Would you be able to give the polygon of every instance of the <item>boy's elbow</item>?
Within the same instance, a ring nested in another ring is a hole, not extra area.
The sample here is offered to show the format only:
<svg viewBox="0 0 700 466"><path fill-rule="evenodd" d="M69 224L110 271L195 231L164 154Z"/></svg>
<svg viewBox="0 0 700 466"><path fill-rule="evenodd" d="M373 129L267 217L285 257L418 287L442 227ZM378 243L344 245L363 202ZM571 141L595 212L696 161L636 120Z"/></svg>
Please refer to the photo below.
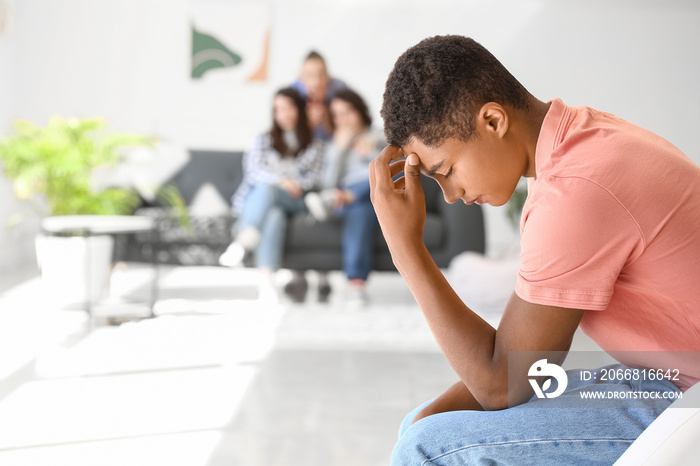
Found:
<svg viewBox="0 0 700 466"><path fill-rule="evenodd" d="M477 386L472 385L470 388L472 395L482 408L487 411L501 410L508 407L508 389L507 382L503 382L500 377L487 377L488 382L484 383L482 378L482 383ZM469 386L466 382L465 385Z"/></svg>
<svg viewBox="0 0 700 466"><path fill-rule="evenodd" d="M494 377L493 382L476 390L473 394L484 410L489 411L503 410L526 402L531 398L532 394L529 385L512 386L506 381L501 377Z"/></svg>
<svg viewBox="0 0 700 466"><path fill-rule="evenodd" d="M482 407L487 411L494 411L501 410L505 409L509 407L509 402L507 390L499 390L494 392L491 392L484 396L479 398L478 400Z"/></svg>

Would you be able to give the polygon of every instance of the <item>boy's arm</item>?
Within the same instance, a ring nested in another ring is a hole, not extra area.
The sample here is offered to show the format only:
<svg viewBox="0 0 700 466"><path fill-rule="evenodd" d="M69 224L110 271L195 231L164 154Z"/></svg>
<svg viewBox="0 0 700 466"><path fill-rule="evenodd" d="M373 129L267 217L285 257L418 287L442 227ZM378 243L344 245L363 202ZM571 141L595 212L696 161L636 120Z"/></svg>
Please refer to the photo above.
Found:
<svg viewBox="0 0 700 466"><path fill-rule="evenodd" d="M467 390L483 409L503 409L514 403L527 401L532 393L527 378L528 368L539 358L534 353L530 359L519 358L519 364L510 374L517 374L518 383L508 384L508 351L567 351L584 311L535 304L524 301L514 293L507 306L497 331L467 307L456 294L430 256L422 240L422 231L425 218L425 202L420 179L420 170L416 154L409 156L416 165L399 161L396 166L390 166L390 162L403 156L397 147L389 146L373 162L370 169L370 181L372 189L372 201L395 265L406 281L423 312L439 346ZM405 189L400 189L404 182L394 185L391 171L398 173L402 168L405 174ZM458 405L466 401L455 398L455 409L462 409Z"/></svg>
<svg viewBox="0 0 700 466"><path fill-rule="evenodd" d="M459 381L451 386L448 390L422 409L415 417L412 422L413 423L428 416L439 413L461 410L483 410L483 407L479 404L471 393L466 387L462 381Z"/></svg>

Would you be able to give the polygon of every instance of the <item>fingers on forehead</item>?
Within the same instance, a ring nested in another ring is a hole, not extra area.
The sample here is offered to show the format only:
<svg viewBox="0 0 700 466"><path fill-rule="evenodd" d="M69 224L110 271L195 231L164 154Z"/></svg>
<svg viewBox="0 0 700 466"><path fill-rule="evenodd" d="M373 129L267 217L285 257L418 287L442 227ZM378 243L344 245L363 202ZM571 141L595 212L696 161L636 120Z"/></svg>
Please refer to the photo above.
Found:
<svg viewBox="0 0 700 466"><path fill-rule="evenodd" d="M395 176L404 170L405 165L405 161L403 160L397 160L399 161L395 161L390 164L390 168L391 176L393 177Z"/></svg>
<svg viewBox="0 0 700 466"><path fill-rule="evenodd" d="M387 146L377 158L371 162L371 184L377 189L394 189L393 177L403 170L404 161L395 161L405 158L399 146Z"/></svg>
<svg viewBox="0 0 700 466"><path fill-rule="evenodd" d="M388 165L377 158L370 163L370 183L374 190L379 190L386 189L387 181L391 182L390 170Z"/></svg>
<svg viewBox="0 0 700 466"><path fill-rule="evenodd" d="M396 160L404 158L404 155L400 147L396 146L390 146L392 145L386 147L382 152L379 157L386 163Z"/></svg>

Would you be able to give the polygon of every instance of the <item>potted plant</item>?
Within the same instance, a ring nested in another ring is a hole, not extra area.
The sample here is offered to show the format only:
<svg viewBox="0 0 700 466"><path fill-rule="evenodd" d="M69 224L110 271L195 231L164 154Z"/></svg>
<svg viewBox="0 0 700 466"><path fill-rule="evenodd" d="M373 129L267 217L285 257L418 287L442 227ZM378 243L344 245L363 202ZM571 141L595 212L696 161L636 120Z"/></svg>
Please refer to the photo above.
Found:
<svg viewBox="0 0 700 466"><path fill-rule="evenodd" d="M70 119L53 117L47 126L41 127L24 120L17 121L14 127L16 135L0 141L0 155L7 178L12 181L15 194L18 198L31 202L41 216L80 215L130 215L141 202L137 189L127 186L97 187L93 176L96 170L123 163L126 147L151 146L158 142L151 136L132 134L111 134L104 131L105 123L102 118ZM108 236L93 236L86 241L82 238L46 238L40 234L37 238L37 258L43 276L73 276L77 279L70 287L64 284L51 287L56 292L79 289L71 295L84 297L89 294L82 285L85 272L78 269L67 271L71 267L81 267L84 262L79 259L89 247L92 264L90 299L102 298L108 282L114 240ZM162 192L168 201L176 206L185 207L171 186ZM73 300L72 296L56 296L57 300L64 303ZM96 260L107 262L106 266L94 264ZM182 207L178 211L181 215L187 215Z"/></svg>

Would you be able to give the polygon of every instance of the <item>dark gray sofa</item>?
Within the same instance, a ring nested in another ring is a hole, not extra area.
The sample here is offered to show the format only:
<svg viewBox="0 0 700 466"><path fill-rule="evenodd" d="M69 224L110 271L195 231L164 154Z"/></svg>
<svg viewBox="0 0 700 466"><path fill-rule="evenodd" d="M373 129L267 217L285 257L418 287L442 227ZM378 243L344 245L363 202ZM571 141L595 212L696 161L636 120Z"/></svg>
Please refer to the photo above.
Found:
<svg viewBox="0 0 700 466"><path fill-rule="evenodd" d="M166 209L155 207L145 207L137 210L137 215L153 216L157 220L159 239L157 243L159 262L186 265L217 265L219 256L232 240L232 229L235 219L229 214L210 216L191 216L191 227L189 231L181 227L177 219ZM424 241L431 255L439 267L446 267L454 256L465 251L485 252L485 236L482 210L478 205L467 206L461 203L447 204L444 200L438 184L433 180L423 176L423 186L426 198L426 222L424 230ZM313 270L326 271L342 269L341 237L341 222L334 220L319 223L305 214L294 216L288 224L283 262L283 267L293 270ZM206 182L214 186L222 198L229 202L242 178L242 152L191 150L189 163L169 182L178 188L188 206ZM374 270L395 270L394 266L379 227L377 227L374 257ZM139 240L137 235L128 247L127 260L148 260L152 243Z"/></svg>

